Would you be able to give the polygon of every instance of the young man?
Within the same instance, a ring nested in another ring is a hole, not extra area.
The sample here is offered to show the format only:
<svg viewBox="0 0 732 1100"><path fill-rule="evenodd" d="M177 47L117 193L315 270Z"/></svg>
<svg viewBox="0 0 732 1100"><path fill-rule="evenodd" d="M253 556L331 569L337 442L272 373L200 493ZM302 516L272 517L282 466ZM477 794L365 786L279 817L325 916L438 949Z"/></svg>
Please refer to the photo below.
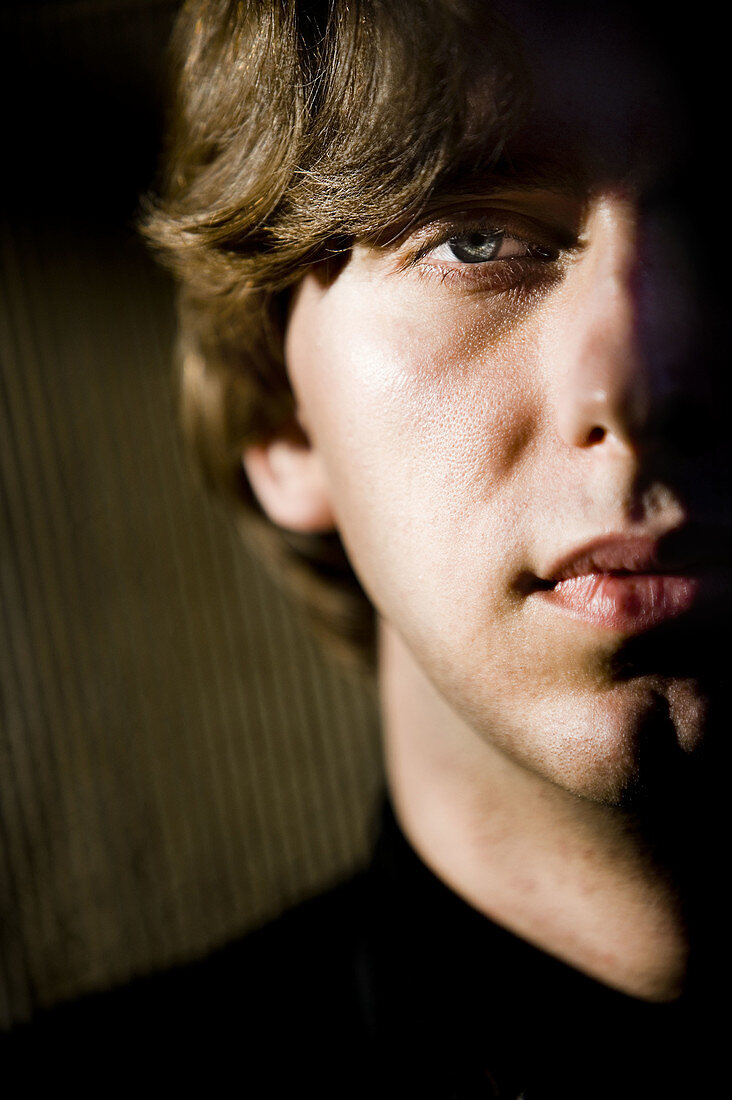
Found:
<svg viewBox="0 0 732 1100"><path fill-rule="evenodd" d="M726 317L722 305L720 211L709 206L701 157L717 104L702 74L683 80L690 41L618 7L436 0L233 3L199 0L184 8L176 42L183 59L165 191L148 227L180 279L187 424L215 481L234 489L312 575L326 575L329 617L344 638L355 621L343 596L350 583L332 562L335 532L374 613L391 805L374 869L264 934L205 978L209 1008L228 982L226 1024L216 1015L216 1050L269 1073L266 1095L278 1095L285 1076L335 1096L458 1097L705 1096L718 1086L718 991L726 989L726 936L718 894L724 838L728 700L719 635L732 609ZM158 1015L190 1038L206 1014L182 984ZM161 1002L148 990L135 1011L157 1012Z"/></svg>

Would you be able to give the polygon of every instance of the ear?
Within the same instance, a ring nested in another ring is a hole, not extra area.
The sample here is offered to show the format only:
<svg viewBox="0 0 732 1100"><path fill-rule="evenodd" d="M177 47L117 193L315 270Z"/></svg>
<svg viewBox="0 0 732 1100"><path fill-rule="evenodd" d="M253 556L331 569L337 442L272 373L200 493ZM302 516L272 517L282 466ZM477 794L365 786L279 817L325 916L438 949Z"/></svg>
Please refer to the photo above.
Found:
<svg viewBox="0 0 732 1100"><path fill-rule="evenodd" d="M264 511L274 523L288 530L303 533L322 533L333 530L335 526L327 479L319 453L314 449L300 423L294 420L267 442L249 446L243 452L242 463L252 489Z"/></svg>

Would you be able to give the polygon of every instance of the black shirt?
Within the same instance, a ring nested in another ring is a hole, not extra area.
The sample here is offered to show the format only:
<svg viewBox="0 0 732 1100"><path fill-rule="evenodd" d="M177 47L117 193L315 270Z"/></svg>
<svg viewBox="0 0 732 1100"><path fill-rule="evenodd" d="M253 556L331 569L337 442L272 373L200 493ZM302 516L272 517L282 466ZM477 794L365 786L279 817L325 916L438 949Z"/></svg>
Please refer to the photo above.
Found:
<svg viewBox="0 0 732 1100"><path fill-rule="evenodd" d="M726 1009L698 996L670 1005L652 1005L614 992L511 935L461 900L428 870L407 843L387 805L371 866L353 879L208 958L51 1011L6 1039L6 1055L22 1063L26 1085L37 1079L74 1087L80 1095L102 1095L108 1087L204 1088L206 1093L269 1097L315 1093L319 1098L400 1097L427 1100L622 1098L711 1097L724 1087L714 1068L720 1037L710 1029Z"/></svg>

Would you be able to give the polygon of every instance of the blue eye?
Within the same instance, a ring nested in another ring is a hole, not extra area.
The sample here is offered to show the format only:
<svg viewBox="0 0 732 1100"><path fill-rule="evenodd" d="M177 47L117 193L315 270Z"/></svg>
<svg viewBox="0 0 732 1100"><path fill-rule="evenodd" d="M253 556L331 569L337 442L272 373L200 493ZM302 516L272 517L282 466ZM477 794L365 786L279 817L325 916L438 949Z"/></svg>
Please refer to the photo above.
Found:
<svg viewBox="0 0 732 1100"><path fill-rule="evenodd" d="M474 232L461 236L452 238L443 246L450 250L452 256L443 258L453 258L464 263L479 263L496 259L501 251L505 238L503 233L490 234L483 232ZM520 245L520 241L515 243Z"/></svg>
<svg viewBox="0 0 732 1100"><path fill-rule="evenodd" d="M503 231L484 231L478 230L454 236L434 248L431 253L432 260L457 262L463 264L477 264L494 261L524 258L531 258L547 260L555 257L551 250L521 240Z"/></svg>

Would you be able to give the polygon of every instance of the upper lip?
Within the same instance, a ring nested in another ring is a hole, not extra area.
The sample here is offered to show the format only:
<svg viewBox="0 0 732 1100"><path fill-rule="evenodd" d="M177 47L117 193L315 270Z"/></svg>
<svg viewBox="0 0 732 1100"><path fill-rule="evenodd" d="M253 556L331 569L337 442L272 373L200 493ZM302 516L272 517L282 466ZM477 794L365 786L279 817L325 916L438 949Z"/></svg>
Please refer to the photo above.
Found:
<svg viewBox="0 0 732 1100"><path fill-rule="evenodd" d="M565 579L590 574L604 573L625 574L672 574L687 573L700 568L732 563L732 532L728 529L689 526L673 530L658 536L617 534L604 535L589 541L562 555L539 576L540 581L553 584Z"/></svg>

